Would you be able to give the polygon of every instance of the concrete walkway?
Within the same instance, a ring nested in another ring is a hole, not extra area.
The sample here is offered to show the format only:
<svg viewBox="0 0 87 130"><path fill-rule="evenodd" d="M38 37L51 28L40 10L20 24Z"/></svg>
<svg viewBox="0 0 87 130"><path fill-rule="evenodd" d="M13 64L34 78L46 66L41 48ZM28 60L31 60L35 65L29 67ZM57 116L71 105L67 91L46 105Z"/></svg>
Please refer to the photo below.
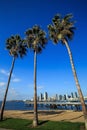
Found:
<svg viewBox="0 0 87 130"><path fill-rule="evenodd" d="M0 130L13 130L11 129L10 129L0 128Z"/></svg>

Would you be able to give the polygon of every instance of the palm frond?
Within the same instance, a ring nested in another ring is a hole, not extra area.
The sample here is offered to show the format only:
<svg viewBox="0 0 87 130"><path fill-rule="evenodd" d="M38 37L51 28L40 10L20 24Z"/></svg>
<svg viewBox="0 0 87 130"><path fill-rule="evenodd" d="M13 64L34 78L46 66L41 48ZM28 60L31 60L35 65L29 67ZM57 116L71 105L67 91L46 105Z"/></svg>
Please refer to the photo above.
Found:
<svg viewBox="0 0 87 130"><path fill-rule="evenodd" d="M21 58L22 54L24 56L26 52L26 44L24 44L24 39L23 41L19 35L14 35L16 36L11 36L11 37L7 39L6 43L6 47L9 52L11 56L17 57L20 56Z"/></svg>
<svg viewBox="0 0 87 130"><path fill-rule="evenodd" d="M59 41L63 42L61 41L64 41L61 39L65 39L69 40L70 39L71 40L74 34L74 29L75 29L74 25L74 21L73 21L70 19L74 16L72 14L68 14L63 18L62 19L61 15L55 15L53 19L52 20L53 24L49 24L48 26L49 34L50 39L54 40L52 41L56 43Z"/></svg>
<svg viewBox="0 0 87 130"><path fill-rule="evenodd" d="M65 20L63 21L68 21L74 16L71 14L72 13L68 14L63 18Z"/></svg>
<svg viewBox="0 0 87 130"><path fill-rule="evenodd" d="M32 36L30 33L26 33L31 31L30 30L29 28L28 31L24 34L26 34L26 43L28 48L32 49L32 50L37 52L38 53L43 49L41 48L45 48L44 47L47 42L46 38L47 40L46 35L45 31L44 31L39 27L41 26L36 25L32 27L34 28L30 29L32 30Z"/></svg>

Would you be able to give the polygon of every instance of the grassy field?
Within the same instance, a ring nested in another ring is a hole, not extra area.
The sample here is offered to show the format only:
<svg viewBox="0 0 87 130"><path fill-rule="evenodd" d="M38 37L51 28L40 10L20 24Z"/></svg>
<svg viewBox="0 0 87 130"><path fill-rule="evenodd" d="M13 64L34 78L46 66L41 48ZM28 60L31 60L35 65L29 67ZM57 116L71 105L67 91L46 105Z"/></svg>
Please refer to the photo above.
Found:
<svg viewBox="0 0 87 130"><path fill-rule="evenodd" d="M78 123L64 122L50 121L41 121L39 122L39 126L36 128L32 128L32 121L30 120L20 119L16 119L8 118L10 119L6 119L0 122L0 128L5 128L15 130L84 130L84 123Z"/></svg>

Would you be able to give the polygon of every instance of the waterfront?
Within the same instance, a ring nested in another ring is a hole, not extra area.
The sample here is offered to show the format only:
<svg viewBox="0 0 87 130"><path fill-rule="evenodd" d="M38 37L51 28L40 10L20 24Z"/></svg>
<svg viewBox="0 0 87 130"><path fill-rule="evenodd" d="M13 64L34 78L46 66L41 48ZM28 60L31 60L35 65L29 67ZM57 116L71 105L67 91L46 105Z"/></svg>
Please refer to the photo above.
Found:
<svg viewBox="0 0 87 130"><path fill-rule="evenodd" d="M38 103L38 110L70 110L81 111L81 105L77 102L71 102L70 104L70 101L67 105L67 102L62 103L64 102L49 102L45 103L47 102L41 102L43 103ZM33 110L33 102L29 102L27 103L23 101L7 101L5 106L5 110ZM1 106L1 100L0 102L0 108ZM87 101L85 101L86 103L87 105Z"/></svg>
<svg viewBox="0 0 87 130"><path fill-rule="evenodd" d="M83 114L81 110L81 105L80 108L78 111L73 105L73 107L69 106L65 107L66 106L57 106L57 108L54 108L50 106L50 107L45 104L38 104L38 115L40 120L48 120L57 121L61 121L65 120L63 121L79 122L84 122L84 119ZM9 118L16 118L31 119L29 120L33 119L33 104L27 104L23 101L7 101L5 106L4 117ZM0 101L0 105L1 107L1 103ZM51 103L50 105L52 105Z"/></svg>

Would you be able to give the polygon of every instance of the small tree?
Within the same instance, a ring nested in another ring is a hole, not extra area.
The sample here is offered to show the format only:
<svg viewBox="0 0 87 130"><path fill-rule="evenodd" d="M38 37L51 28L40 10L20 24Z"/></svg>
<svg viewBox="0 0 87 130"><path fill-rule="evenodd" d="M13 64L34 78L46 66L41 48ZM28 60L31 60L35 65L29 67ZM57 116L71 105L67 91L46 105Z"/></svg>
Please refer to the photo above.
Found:
<svg viewBox="0 0 87 130"><path fill-rule="evenodd" d="M22 58L25 54L26 56L26 50L27 52L26 45L25 46L24 42L19 35L15 35L17 36L11 36L11 38L8 38L6 42L6 48L9 52L9 53L13 58L11 67L10 72L8 79L7 85L5 93L4 98L2 102L0 114L0 120L3 120L3 115L5 106L6 100L7 95L10 82L13 70L16 58L21 57Z"/></svg>
<svg viewBox="0 0 87 130"><path fill-rule="evenodd" d="M78 79L75 68L72 55L68 42L68 40L71 40L74 33L74 28L75 30L74 23L72 20L71 22L72 14L67 14L63 19L60 15L56 15L52 20L53 24L50 24L48 27L50 39L52 39L52 40L55 44L59 43L59 41L64 45L66 46L69 56L72 69L72 70L76 84L77 88L81 103L82 107L82 109L84 116L85 122L85 126L86 130L87 130L87 113L86 106L85 104L83 95L81 89Z"/></svg>
<svg viewBox="0 0 87 130"><path fill-rule="evenodd" d="M32 29L28 29L26 32L26 40L27 46L28 48L33 50L34 54L34 114L33 127L36 127L38 124L38 119L37 104L37 83L36 85L37 80L36 76L37 74L36 69L37 71L37 54L42 52L42 49L45 48L45 44L47 43L46 34L45 33L39 26L35 25Z"/></svg>

